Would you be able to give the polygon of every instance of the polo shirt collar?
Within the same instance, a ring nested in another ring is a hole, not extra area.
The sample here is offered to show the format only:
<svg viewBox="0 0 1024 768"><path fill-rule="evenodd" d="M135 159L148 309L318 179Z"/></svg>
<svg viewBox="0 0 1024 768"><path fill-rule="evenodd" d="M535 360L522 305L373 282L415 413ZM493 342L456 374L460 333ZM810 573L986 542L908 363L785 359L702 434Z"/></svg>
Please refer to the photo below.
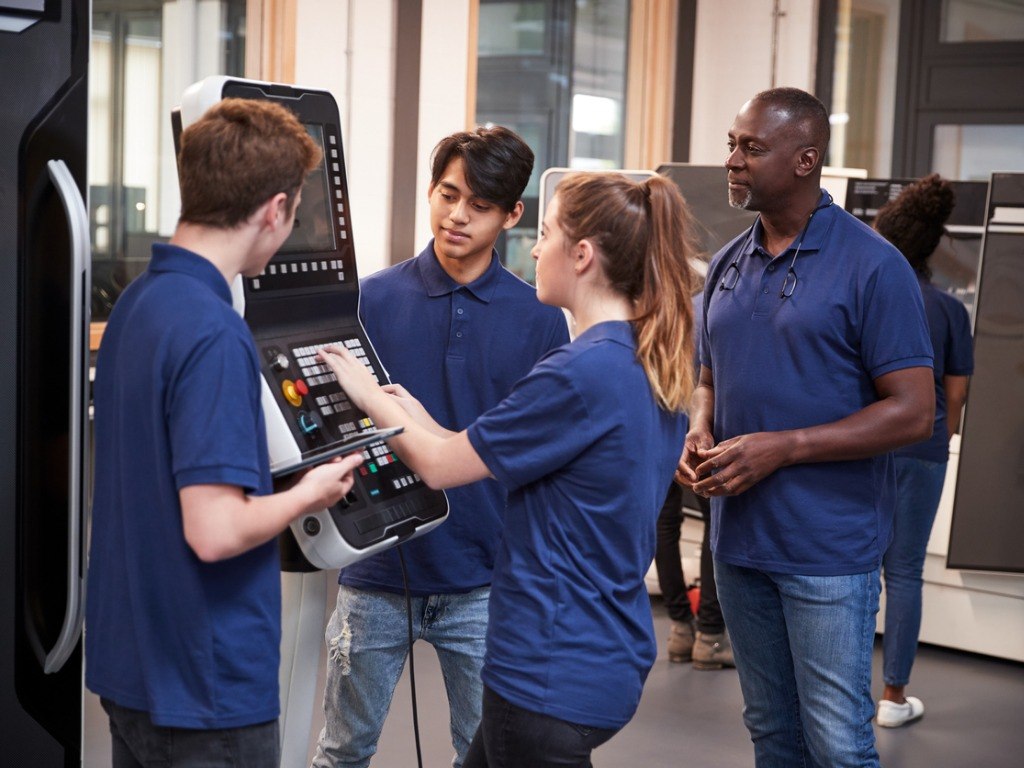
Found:
<svg viewBox="0 0 1024 768"><path fill-rule="evenodd" d="M635 346L635 339L633 325L629 321L613 320L607 320L595 324L586 330L579 338L592 341L603 339L609 340L631 348Z"/></svg>
<svg viewBox="0 0 1024 768"><path fill-rule="evenodd" d="M787 249L787 253L799 245L802 254L821 250L831 229L839 210L832 197L826 190L822 189L819 198L818 206L805 231L800 234ZM750 255L759 247L763 252L763 225L759 216L753 226L752 234L744 251L744 255Z"/></svg>
<svg viewBox="0 0 1024 768"><path fill-rule="evenodd" d="M465 288L482 302L489 303L500 281L502 267L496 251L492 249L491 261L487 269L479 278L464 286L452 279L440 265L433 249L434 242L432 238L426 248L419 254L417 261L420 275L428 296L437 297L450 294L460 288Z"/></svg>
<svg viewBox="0 0 1024 768"><path fill-rule="evenodd" d="M185 248L169 244L155 243L152 247L151 258L148 269L154 273L180 273L195 278L211 290L227 304L232 305L231 289L224 277L209 260Z"/></svg>

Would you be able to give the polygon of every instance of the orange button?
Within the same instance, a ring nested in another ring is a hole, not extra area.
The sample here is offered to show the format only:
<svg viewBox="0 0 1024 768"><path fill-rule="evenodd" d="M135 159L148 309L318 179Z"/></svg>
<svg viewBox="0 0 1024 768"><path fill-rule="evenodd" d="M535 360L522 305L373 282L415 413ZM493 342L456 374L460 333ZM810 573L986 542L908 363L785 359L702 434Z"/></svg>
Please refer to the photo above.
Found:
<svg viewBox="0 0 1024 768"><path fill-rule="evenodd" d="M308 387L304 381L300 379L295 381L295 389L298 394L303 397L309 394L309 390Z"/></svg>
<svg viewBox="0 0 1024 768"><path fill-rule="evenodd" d="M294 382L286 379L282 383L282 391L287 401L295 407L299 407L302 403L302 397L298 392Z"/></svg>

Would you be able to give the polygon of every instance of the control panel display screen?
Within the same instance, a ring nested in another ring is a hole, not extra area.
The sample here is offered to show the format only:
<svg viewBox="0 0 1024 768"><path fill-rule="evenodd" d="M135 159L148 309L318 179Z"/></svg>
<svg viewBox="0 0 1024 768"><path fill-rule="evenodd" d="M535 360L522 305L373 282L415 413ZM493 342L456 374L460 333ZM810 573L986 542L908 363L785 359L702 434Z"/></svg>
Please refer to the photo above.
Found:
<svg viewBox="0 0 1024 768"><path fill-rule="evenodd" d="M306 123L305 127L322 152L320 163L306 178L297 210L293 230L278 253L325 253L333 251L335 247L327 168L327 154L325 150L323 129L322 125Z"/></svg>

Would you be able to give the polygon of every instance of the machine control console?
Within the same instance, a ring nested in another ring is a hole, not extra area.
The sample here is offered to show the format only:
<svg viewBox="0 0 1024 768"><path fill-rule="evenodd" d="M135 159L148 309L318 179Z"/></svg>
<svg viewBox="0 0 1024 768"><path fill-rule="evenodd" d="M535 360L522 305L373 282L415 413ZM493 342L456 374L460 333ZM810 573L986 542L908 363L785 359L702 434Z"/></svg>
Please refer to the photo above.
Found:
<svg viewBox="0 0 1024 768"><path fill-rule="evenodd" d="M319 165L305 178L289 236L259 275L237 279L232 286L233 305L248 323L260 354L263 379L262 400L272 472L279 475L374 429L374 423L349 401L330 369L316 358L318 350L329 345L344 346L370 369L378 383L388 380L358 319L359 287L338 106L329 92L217 75L190 86L172 120L177 147L181 131L196 120L213 104L226 97L273 101L291 110L323 153ZM290 529L306 560L319 569L342 567L432 529L446 518L448 509L445 494L428 488L380 439L365 446L353 493L333 507L294 521Z"/></svg>

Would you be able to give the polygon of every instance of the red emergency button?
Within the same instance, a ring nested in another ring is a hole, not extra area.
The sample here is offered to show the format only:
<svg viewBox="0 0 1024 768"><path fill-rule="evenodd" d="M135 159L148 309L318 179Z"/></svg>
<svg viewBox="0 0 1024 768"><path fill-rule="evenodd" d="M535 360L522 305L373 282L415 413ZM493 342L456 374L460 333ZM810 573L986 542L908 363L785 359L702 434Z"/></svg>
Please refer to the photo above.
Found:
<svg viewBox="0 0 1024 768"><path fill-rule="evenodd" d="M293 406L298 407L302 404L302 396L297 390L295 382L286 379L282 383L282 391L286 400Z"/></svg>
<svg viewBox="0 0 1024 768"><path fill-rule="evenodd" d="M303 397L309 394L309 390L308 387L304 381L298 378L295 382L295 389L298 394Z"/></svg>

